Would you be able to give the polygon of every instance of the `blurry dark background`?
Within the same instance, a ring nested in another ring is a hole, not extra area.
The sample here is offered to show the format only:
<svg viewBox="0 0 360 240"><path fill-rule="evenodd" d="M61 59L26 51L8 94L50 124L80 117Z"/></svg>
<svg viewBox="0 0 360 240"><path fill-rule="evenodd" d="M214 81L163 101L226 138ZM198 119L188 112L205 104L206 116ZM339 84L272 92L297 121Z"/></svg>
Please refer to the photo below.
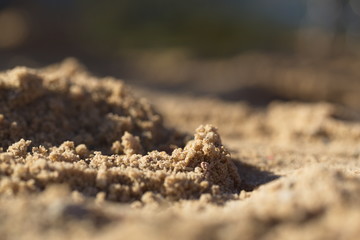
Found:
<svg viewBox="0 0 360 240"><path fill-rule="evenodd" d="M265 104L275 99L313 101L325 100L347 105L357 108L360 104L357 92L360 88L360 0L225 0L221 1L209 0L178 1L172 0L121 0L117 1L73 0L0 0L0 69L6 69L19 65L34 67L40 67L60 61L67 57L75 57L97 75L111 75L125 79L132 84L152 88L156 90L188 92L199 94L213 95L230 101L245 100L253 104Z"/></svg>

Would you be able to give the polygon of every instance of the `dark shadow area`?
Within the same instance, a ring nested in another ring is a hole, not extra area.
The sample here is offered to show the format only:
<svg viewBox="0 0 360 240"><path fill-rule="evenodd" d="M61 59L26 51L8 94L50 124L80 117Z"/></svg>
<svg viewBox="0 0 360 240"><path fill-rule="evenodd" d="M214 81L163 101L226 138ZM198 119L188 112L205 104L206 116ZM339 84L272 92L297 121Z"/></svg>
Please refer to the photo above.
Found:
<svg viewBox="0 0 360 240"><path fill-rule="evenodd" d="M222 93L220 93L216 96L223 100L228 101L245 101L250 105L259 107L268 105L269 104L273 101L290 101L295 99L293 99L287 98L268 89L263 88L253 86L255 87L244 87Z"/></svg>
<svg viewBox="0 0 360 240"><path fill-rule="evenodd" d="M204 90L200 91L189 86L185 83L180 83L168 85L160 85L149 82L139 83L132 84L134 83L131 81L127 81L133 85L133 86L167 94L174 94L187 95L199 97L206 97L218 99L227 102L244 102L249 105L256 108L262 108L266 107L270 104L275 101L288 102L292 101L309 102L316 102L298 98L290 98L283 95L275 92L271 90L260 87L241 87L235 90L230 91L212 92Z"/></svg>
<svg viewBox="0 0 360 240"><path fill-rule="evenodd" d="M268 183L277 179L281 177L281 176L272 173L267 171L263 171L252 165L245 163L233 159L233 161L235 165L242 180L241 187L242 190L248 191L252 191L254 190L261 185Z"/></svg>
<svg viewBox="0 0 360 240"><path fill-rule="evenodd" d="M338 104L337 105L336 111L332 113L331 117L336 120L345 122L350 123L355 123L360 121L360 112L345 106Z"/></svg>

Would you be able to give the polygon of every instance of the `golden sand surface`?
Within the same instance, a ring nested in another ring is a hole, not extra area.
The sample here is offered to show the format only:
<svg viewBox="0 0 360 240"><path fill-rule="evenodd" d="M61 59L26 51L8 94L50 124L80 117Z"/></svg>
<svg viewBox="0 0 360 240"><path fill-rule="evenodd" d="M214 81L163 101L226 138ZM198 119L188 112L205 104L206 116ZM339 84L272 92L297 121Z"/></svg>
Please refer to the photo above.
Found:
<svg viewBox="0 0 360 240"><path fill-rule="evenodd" d="M75 60L67 60L60 64L41 69L16 68L0 74L0 239L260 239L357 239L360 234L360 125L358 113L337 105L326 103L275 102L263 108L256 108L241 102L231 102L210 98L169 94L136 88L132 89L121 81L113 78L96 78Z"/></svg>

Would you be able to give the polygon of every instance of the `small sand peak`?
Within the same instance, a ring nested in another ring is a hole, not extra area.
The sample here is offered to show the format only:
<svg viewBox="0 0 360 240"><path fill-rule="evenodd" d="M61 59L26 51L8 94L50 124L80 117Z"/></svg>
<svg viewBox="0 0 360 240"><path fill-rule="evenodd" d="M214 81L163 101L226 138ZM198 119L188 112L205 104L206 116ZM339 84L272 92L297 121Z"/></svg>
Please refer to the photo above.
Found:
<svg viewBox="0 0 360 240"><path fill-rule="evenodd" d="M143 149L141 145L139 137L135 136L134 136L130 133L126 131L125 132L121 139L121 145L122 145L124 150L123 150L126 155L130 156L134 154L141 154L143 153Z"/></svg>

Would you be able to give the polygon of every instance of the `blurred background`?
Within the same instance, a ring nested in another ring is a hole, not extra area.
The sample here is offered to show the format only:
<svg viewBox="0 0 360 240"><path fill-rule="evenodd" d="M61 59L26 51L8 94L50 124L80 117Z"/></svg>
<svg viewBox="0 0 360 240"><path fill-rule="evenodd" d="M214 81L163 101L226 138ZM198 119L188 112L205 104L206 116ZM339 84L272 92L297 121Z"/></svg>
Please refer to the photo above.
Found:
<svg viewBox="0 0 360 240"><path fill-rule="evenodd" d="M84 64L94 73L101 76L110 75L125 79L132 85L149 88L159 91L178 92L185 92L197 95L208 95L218 97L228 101L244 101L257 106L263 106L275 100L328 101L360 109L360 98L358 93L360 89L360 0L225 0L221 1L209 0L178 1L172 0L106 0L102 1L88 0L0 0L0 70L20 65L39 67L58 62L68 57L74 57Z"/></svg>

